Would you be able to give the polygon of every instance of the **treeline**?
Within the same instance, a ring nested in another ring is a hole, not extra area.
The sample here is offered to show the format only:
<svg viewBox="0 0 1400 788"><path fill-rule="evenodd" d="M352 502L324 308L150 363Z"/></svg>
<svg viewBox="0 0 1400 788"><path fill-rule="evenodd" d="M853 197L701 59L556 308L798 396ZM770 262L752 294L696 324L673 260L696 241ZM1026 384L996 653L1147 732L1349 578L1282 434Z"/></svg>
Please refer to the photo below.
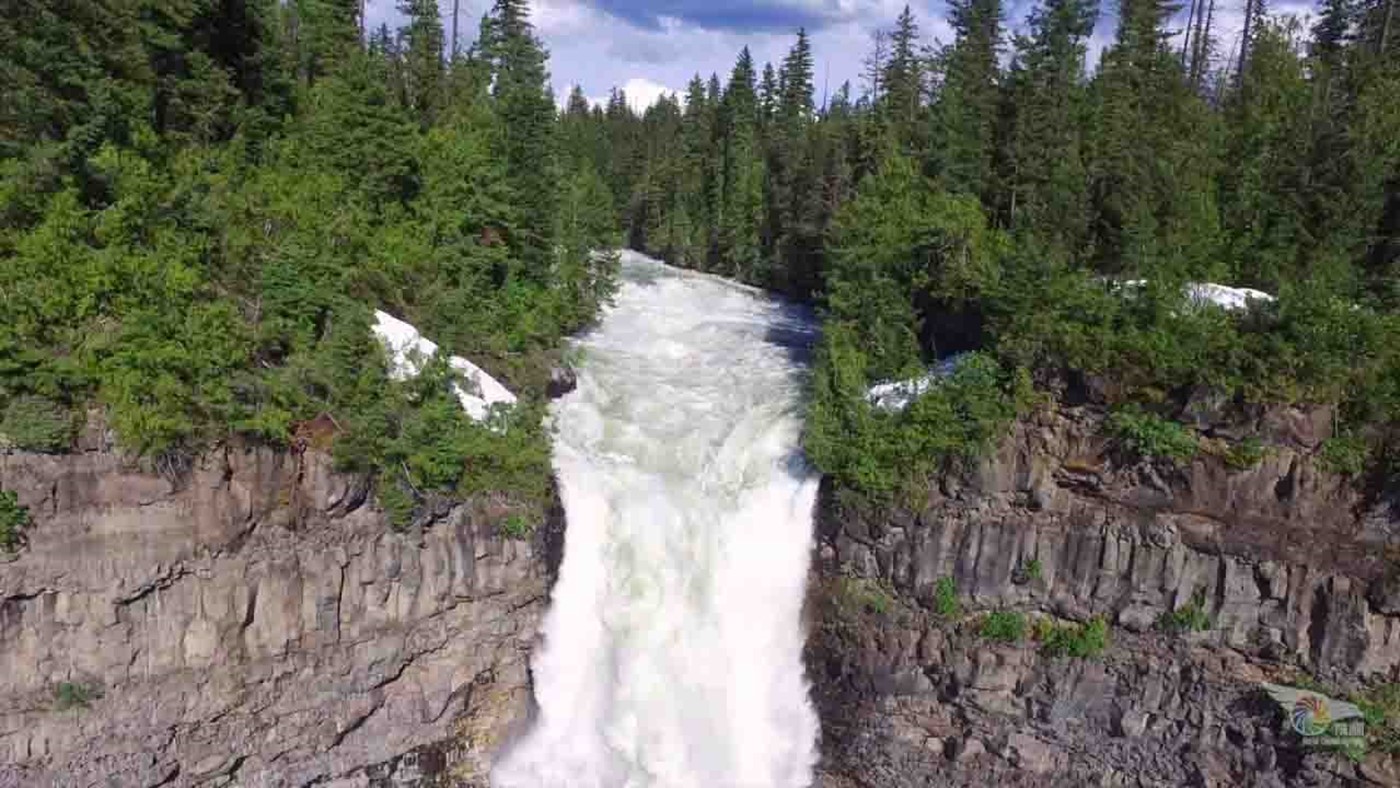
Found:
<svg viewBox="0 0 1400 788"><path fill-rule="evenodd" d="M285 445L331 440L344 466L381 471L381 497L404 522L441 496L493 489L535 503L548 489L548 451L538 401L561 338L588 323L611 288L615 260L589 254L617 244L612 196L592 161L563 135L547 80L547 55L530 26L525 0L499 0L486 16L474 46L449 49L435 0L401 1L406 27L363 35L360 0L37 0L0 20L0 441L11 448L61 452L71 448L85 421L108 427L120 446L178 474L199 449L232 438ZM478 425L467 419L453 397L445 364L411 383L394 383L370 330L374 307L406 318L453 353L469 357L522 392L528 401L502 424Z"/></svg>
<svg viewBox="0 0 1400 788"><path fill-rule="evenodd" d="M566 118L588 133L633 245L672 261L819 300L828 324L809 429L809 452L825 471L866 490L890 491L952 457L975 453L1015 411L1016 393L1108 380L1112 406L1142 406L1170 419L1207 393L1238 408L1270 403L1340 403L1342 435L1372 460L1382 459L1400 409L1400 34L1396 0L1327 0L1310 31L1250 0L1242 40L1221 47L1215 0L1194 0L1183 26L1165 0L1123 0L1116 39L1090 71L1086 50L1099 10L1093 0L1041 0L1021 34L1009 34L999 0L953 0L951 45L929 49L908 9L875 41L861 86L844 85L817 99L809 41L801 32L783 63L759 68L745 50L726 80L695 78L683 97L664 97L638 118L618 92L600 109L574 96ZM898 415L873 412L863 395L870 382L919 375L932 360L973 349L984 354L958 380ZM1185 305L1182 285L1195 280L1261 288L1279 299L1237 314Z"/></svg>

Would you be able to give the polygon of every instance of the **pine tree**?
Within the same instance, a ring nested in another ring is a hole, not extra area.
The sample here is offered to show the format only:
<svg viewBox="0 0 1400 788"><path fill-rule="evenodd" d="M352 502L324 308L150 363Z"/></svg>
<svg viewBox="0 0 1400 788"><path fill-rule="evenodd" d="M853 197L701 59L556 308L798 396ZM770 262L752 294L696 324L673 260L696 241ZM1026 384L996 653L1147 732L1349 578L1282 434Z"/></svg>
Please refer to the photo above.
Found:
<svg viewBox="0 0 1400 788"><path fill-rule="evenodd" d="M442 58L445 43L443 28L436 0L400 0L399 10L409 20L403 35L405 46L404 54L407 100L408 104L424 128L431 126L444 100L444 72Z"/></svg>
<svg viewBox="0 0 1400 788"><path fill-rule="evenodd" d="M998 110L999 51L1001 16L1000 0L955 0L950 4L951 22L956 34L955 42L945 54L941 92L934 108L931 147L931 171L947 189L989 199L995 126Z"/></svg>
<svg viewBox="0 0 1400 788"><path fill-rule="evenodd" d="M742 281L755 281L760 259L760 225L762 220L763 168L758 135L759 104L756 90L754 64L749 50L744 47L731 73L724 95L719 117L721 142L720 191L718 226L718 269Z"/></svg>
<svg viewBox="0 0 1400 788"><path fill-rule="evenodd" d="M508 171L523 213L516 245L522 256L525 276L537 282L546 282L553 257L553 241L559 176L553 128L555 111L545 66L548 55L534 34L526 0L496 0L491 12L483 19L476 54L487 66L492 78L492 93L499 119Z"/></svg>
<svg viewBox="0 0 1400 788"><path fill-rule="evenodd" d="M1050 0L1030 12L1028 35L1016 38L1015 55L1005 96L1008 118L998 159L1000 192L997 202L1005 224L1029 236L1050 255L1064 258L1079 253L1087 226L1086 174L1082 119L1087 106L1083 80L1087 40L1094 27L1095 9L1092 0Z"/></svg>
<svg viewBox="0 0 1400 788"><path fill-rule="evenodd" d="M881 82L884 88L883 105L887 117L894 127L898 136L907 143L912 142L924 92L924 59L919 50L919 30L910 8L906 5L889 37L890 45L889 57L883 68Z"/></svg>

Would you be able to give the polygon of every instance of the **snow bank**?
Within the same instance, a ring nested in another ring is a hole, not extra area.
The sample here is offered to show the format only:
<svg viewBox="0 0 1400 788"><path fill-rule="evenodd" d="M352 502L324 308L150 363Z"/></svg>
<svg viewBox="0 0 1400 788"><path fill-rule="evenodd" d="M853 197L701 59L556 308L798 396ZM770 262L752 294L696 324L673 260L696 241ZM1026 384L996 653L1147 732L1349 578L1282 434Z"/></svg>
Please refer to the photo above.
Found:
<svg viewBox="0 0 1400 788"><path fill-rule="evenodd" d="M396 380L403 380L418 374L423 364L438 352L438 346L422 336L415 327L382 311L375 311L376 323L372 330L390 352L392 365L391 376ZM476 422L485 420L493 404L515 405L517 397L505 387L481 369L465 359L454 356L449 359L450 367L465 378L467 386L456 385L455 389L464 409Z"/></svg>
<svg viewBox="0 0 1400 788"><path fill-rule="evenodd" d="M1270 302L1275 300L1274 296L1259 290L1248 288L1232 287L1209 282L1205 283L1187 283L1187 298L1196 304L1213 304L1230 311L1246 309L1251 301Z"/></svg>
<svg viewBox="0 0 1400 788"><path fill-rule="evenodd" d="M1185 293L1188 300L1195 306L1215 305L1229 311L1247 309L1251 302L1260 302L1265 303L1274 301L1275 297L1265 292L1255 289L1229 286L1208 282L1192 282L1185 285ZM1118 285L1127 290L1132 290L1146 286L1146 280L1119 281Z"/></svg>
<svg viewBox="0 0 1400 788"><path fill-rule="evenodd" d="M867 401L875 408L888 412L901 412L915 401L953 373L967 354L954 354L930 367L926 373L920 377L901 381L886 381L875 384L867 391Z"/></svg>

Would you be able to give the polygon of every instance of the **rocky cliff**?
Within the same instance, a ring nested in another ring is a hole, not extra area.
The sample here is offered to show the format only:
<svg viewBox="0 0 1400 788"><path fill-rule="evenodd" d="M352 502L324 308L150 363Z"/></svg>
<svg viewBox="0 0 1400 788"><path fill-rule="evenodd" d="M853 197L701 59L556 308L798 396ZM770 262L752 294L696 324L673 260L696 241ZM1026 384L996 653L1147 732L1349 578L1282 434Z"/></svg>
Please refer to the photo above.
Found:
<svg viewBox="0 0 1400 788"><path fill-rule="evenodd" d="M1394 557L1400 523L1385 503L1363 499L1345 480L1322 470L1315 454L1330 422L1326 414L1283 409L1266 414L1253 426L1270 448L1253 467L1236 469L1208 451L1184 467L1123 456L1103 435L1101 411L1090 406L1047 410L1018 424L993 457L971 472L949 473L919 503L875 511L827 489L819 516L818 557L811 586L808 664L824 726L821 786L1045 785L1234 786L1400 784L1400 769L1375 747L1365 759L1308 747L1282 725L1283 713L1262 692L1259 683L1318 679L1337 691L1358 691L1362 682L1394 681L1400 668L1400 592ZM1032 638L1003 643L981 635L980 620L992 609L1052 620L1085 622L1098 615L1110 624L1110 647L1092 660L1050 655ZM938 615L939 583L957 590L959 614ZM1189 605L1196 621L1184 632L1162 624Z"/></svg>
<svg viewBox="0 0 1400 788"><path fill-rule="evenodd" d="M175 481L128 466L114 453L0 456L0 488L16 491L33 518L24 550L0 566L0 786L269 786L482 785L495 748L525 721L530 706L526 660L546 598L558 526L538 529L533 543L502 538L492 502L480 500L445 509L428 525L395 533L368 499L365 480L335 473L322 455L230 449L206 456Z"/></svg>

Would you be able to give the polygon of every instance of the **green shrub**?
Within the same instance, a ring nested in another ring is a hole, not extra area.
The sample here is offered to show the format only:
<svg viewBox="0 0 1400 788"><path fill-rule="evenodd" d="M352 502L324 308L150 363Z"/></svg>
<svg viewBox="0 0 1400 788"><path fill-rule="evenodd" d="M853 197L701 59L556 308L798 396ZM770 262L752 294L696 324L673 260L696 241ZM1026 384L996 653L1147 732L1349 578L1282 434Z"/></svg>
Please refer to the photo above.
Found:
<svg viewBox="0 0 1400 788"><path fill-rule="evenodd" d="M23 532L30 523L30 516L27 508L19 505L17 494L12 491L0 490L0 552L11 552L18 548L23 538Z"/></svg>
<svg viewBox="0 0 1400 788"><path fill-rule="evenodd" d="M57 711L65 711L79 708L84 709L88 708L91 702L101 697L101 692L97 687L78 683L65 681L60 683L55 687L54 696L54 706Z"/></svg>
<svg viewBox="0 0 1400 788"><path fill-rule="evenodd" d="M62 405L46 398L26 395L15 398L7 404L0 419L0 445L7 445L21 450L51 453L61 453L70 449L74 434L74 420L71 411Z"/></svg>
<svg viewBox="0 0 1400 788"><path fill-rule="evenodd" d="M1027 626L1024 615L1014 611L994 611L986 615L981 622L979 633L982 638L998 642L1011 643L1019 642L1024 638Z"/></svg>
<svg viewBox="0 0 1400 788"><path fill-rule="evenodd" d="M961 612L961 604L958 596L955 581L951 578L945 577L940 579L935 583L933 606L936 614L946 619L952 619L958 617Z"/></svg>
<svg viewBox="0 0 1400 788"><path fill-rule="evenodd" d="M1185 463L1195 457L1199 449L1199 440L1193 431L1181 424L1150 413L1132 409L1117 410L1110 415L1107 426L1110 434L1117 439L1129 450L1142 457L1166 459L1176 463Z"/></svg>
<svg viewBox="0 0 1400 788"><path fill-rule="evenodd" d="M1267 449L1258 438L1251 436L1240 442L1232 445L1226 450L1224 457L1225 462L1228 467L1235 470L1246 470L1256 467L1267 454Z"/></svg>
<svg viewBox="0 0 1400 788"><path fill-rule="evenodd" d="M1043 575L1043 569L1042 562L1038 559L1031 559L1026 561L1023 568L1027 579L1033 581L1037 581L1041 579Z"/></svg>
<svg viewBox="0 0 1400 788"><path fill-rule="evenodd" d="M533 533L535 528L533 519L519 513L511 513L502 522L499 527L501 533L508 538L519 540L528 539Z"/></svg>
<svg viewBox="0 0 1400 788"><path fill-rule="evenodd" d="M1198 632L1208 630L1212 624L1211 618L1206 609L1206 600L1204 590L1198 590L1192 597L1189 602L1176 609L1163 613L1159 618L1157 624L1160 629L1168 633L1177 634L1188 632Z"/></svg>
<svg viewBox="0 0 1400 788"><path fill-rule="evenodd" d="M892 593L880 582L874 579L845 577L841 579L838 587L839 603L851 613L868 613L883 617L889 616L896 611L897 604Z"/></svg>
<svg viewBox="0 0 1400 788"><path fill-rule="evenodd" d="M1340 435L1327 439L1320 448L1318 456L1321 465L1324 469L1334 473L1349 476L1359 476L1365 471L1370 459L1370 448L1366 441L1358 436L1350 435Z"/></svg>
<svg viewBox="0 0 1400 788"><path fill-rule="evenodd" d="M1045 654L1054 657L1093 658L1102 654L1109 642L1107 623L1102 617L1095 617L1085 624L1056 624L1043 618L1038 624L1036 634Z"/></svg>
<svg viewBox="0 0 1400 788"><path fill-rule="evenodd" d="M1008 374L991 356L976 353L961 360L956 370L900 412L880 412L866 400L870 362L858 343L854 330L829 324L818 353L813 378L813 395L804 438L808 456L817 467L843 485L883 501L927 486L929 479L956 461L970 462L983 455L1004 432L1017 412Z"/></svg>
<svg viewBox="0 0 1400 788"><path fill-rule="evenodd" d="M1400 754L1400 683L1386 683L1368 689L1360 696L1352 699L1365 715L1367 743L1371 749L1387 755Z"/></svg>

